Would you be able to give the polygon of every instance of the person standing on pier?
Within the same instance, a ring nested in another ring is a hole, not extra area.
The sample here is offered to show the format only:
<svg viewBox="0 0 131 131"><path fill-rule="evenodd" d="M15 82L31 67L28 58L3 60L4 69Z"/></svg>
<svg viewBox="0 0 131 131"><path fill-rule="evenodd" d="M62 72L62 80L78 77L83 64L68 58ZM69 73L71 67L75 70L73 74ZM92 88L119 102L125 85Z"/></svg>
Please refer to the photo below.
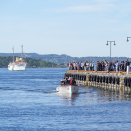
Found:
<svg viewBox="0 0 131 131"><path fill-rule="evenodd" d="M116 71L117 73L119 69L118 70L119 65L118 60L115 65Z"/></svg>
<svg viewBox="0 0 131 131"><path fill-rule="evenodd" d="M126 65L126 72L128 67L129 72L130 70L130 63L127 58Z"/></svg>
<svg viewBox="0 0 131 131"><path fill-rule="evenodd" d="M77 70L79 70L79 61L77 64Z"/></svg>
<svg viewBox="0 0 131 131"><path fill-rule="evenodd" d="M108 73L111 71L112 63L110 60L108 68Z"/></svg>
<svg viewBox="0 0 131 131"><path fill-rule="evenodd" d="M92 62L92 71L94 71L94 62Z"/></svg>

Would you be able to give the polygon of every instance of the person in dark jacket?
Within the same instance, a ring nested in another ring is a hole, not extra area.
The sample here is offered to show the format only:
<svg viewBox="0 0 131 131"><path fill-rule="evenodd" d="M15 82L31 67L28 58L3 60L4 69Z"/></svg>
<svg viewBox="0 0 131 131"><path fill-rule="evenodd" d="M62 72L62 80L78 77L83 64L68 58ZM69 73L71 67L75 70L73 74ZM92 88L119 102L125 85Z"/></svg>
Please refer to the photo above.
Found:
<svg viewBox="0 0 131 131"><path fill-rule="evenodd" d="M108 73L111 71L112 63L110 60L108 68Z"/></svg>

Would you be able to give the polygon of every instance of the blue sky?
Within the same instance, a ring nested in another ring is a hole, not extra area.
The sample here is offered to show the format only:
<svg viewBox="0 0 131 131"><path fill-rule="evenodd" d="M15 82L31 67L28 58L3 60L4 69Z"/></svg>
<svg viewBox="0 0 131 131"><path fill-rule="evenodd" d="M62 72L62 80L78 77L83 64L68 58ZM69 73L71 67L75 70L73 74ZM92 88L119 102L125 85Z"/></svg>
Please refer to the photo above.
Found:
<svg viewBox="0 0 131 131"><path fill-rule="evenodd" d="M106 45L107 41L116 41L116 46L112 45L112 56L122 57L121 56L131 57L131 38L128 43L126 42L127 36L131 37L131 0L0 0L0 53L8 53L12 52L13 45L16 53L21 52L21 46L23 43L24 51L25 53L29 53L50 54L66 54L72 56L82 57L89 56L110 56L110 47Z"/></svg>

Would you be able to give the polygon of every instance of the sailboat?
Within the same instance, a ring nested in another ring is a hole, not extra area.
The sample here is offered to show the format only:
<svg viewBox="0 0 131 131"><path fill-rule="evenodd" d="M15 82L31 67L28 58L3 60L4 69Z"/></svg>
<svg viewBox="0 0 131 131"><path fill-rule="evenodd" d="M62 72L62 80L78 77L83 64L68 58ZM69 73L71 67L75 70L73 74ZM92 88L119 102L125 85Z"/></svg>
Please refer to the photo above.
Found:
<svg viewBox="0 0 131 131"><path fill-rule="evenodd" d="M26 69L26 64L27 64L23 59L23 45L21 46L22 48L22 58L16 57L16 61L14 63L14 47L12 48L13 50L13 62L11 63L9 63L8 68L8 70L18 71L22 71Z"/></svg>

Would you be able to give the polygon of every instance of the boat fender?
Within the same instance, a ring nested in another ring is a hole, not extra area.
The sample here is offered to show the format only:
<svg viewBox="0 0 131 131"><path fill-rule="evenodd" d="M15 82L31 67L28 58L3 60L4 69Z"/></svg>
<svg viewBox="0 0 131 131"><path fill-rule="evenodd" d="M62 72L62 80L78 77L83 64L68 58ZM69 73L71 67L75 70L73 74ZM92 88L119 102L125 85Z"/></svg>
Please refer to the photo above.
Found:
<svg viewBox="0 0 131 131"><path fill-rule="evenodd" d="M88 78L89 78L89 82L90 80L90 74Z"/></svg>
<svg viewBox="0 0 131 131"><path fill-rule="evenodd" d="M106 75L105 79L105 83L109 84L108 83L108 77Z"/></svg>
<svg viewBox="0 0 131 131"><path fill-rule="evenodd" d="M112 80L112 84L115 84L115 77L113 77Z"/></svg>
<svg viewBox="0 0 131 131"><path fill-rule="evenodd" d="M111 83L112 81L112 77L110 75L108 78L108 83L112 84Z"/></svg>
<svg viewBox="0 0 131 131"><path fill-rule="evenodd" d="M124 80L124 86L127 86L127 77L125 77Z"/></svg>
<svg viewBox="0 0 131 131"><path fill-rule="evenodd" d="M82 77L80 74L80 82L82 78Z"/></svg>
<svg viewBox="0 0 131 131"><path fill-rule="evenodd" d="M96 75L94 75L93 80L94 81L96 81Z"/></svg>
<svg viewBox="0 0 131 131"><path fill-rule="evenodd" d="M95 80L94 79L94 75L92 75L92 80L91 81Z"/></svg>
<svg viewBox="0 0 131 131"><path fill-rule="evenodd" d="M93 81L93 79L94 75L92 75L91 81Z"/></svg>
<svg viewBox="0 0 131 131"><path fill-rule="evenodd" d="M90 75L90 81L92 81L92 75Z"/></svg>
<svg viewBox="0 0 131 131"><path fill-rule="evenodd" d="M116 84L118 84L119 86L120 78L118 76L116 79Z"/></svg>
<svg viewBox="0 0 131 131"><path fill-rule="evenodd" d="M127 86L130 86L130 80L131 79L127 78Z"/></svg>
<svg viewBox="0 0 131 131"><path fill-rule="evenodd" d="M92 81L92 75L90 75L90 81Z"/></svg>
<svg viewBox="0 0 131 131"><path fill-rule="evenodd" d="M81 82L82 80L82 74L81 76Z"/></svg>
<svg viewBox="0 0 131 131"><path fill-rule="evenodd" d="M129 88L131 88L131 78L129 76Z"/></svg>
<svg viewBox="0 0 131 131"><path fill-rule="evenodd" d="M79 80L79 75L77 75L77 80Z"/></svg>
<svg viewBox="0 0 131 131"><path fill-rule="evenodd" d="M76 79L76 76L75 73L73 78Z"/></svg>
<svg viewBox="0 0 131 131"><path fill-rule="evenodd" d="M76 73L75 78L77 81L77 75Z"/></svg>
<svg viewBox="0 0 131 131"><path fill-rule="evenodd" d="M96 77L96 82L99 82L99 76Z"/></svg>
<svg viewBox="0 0 131 131"><path fill-rule="evenodd" d="M101 84L102 80L102 76L99 76L99 81Z"/></svg>
<svg viewBox="0 0 131 131"><path fill-rule="evenodd" d="M96 83L97 81L97 75L96 77Z"/></svg>
<svg viewBox="0 0 131 131"><path fill-rule="evenodd" d="M74 74L72 74L72 78L74 78Z"/></svg>
<svg viewBox="0 0 131 131"><path fill-rule="evenodd" d="M105 82L105 76L102 77L102 82Z"/></svg>
<svg viewBox="0 0 131 131"><path fill-rule="evenodd" d="M84 81L86 81L86 75L84 75Z"/></svg>
<svg viewBox="0 0 131 131"><path fill-rule="evenodd" d="M81 80L83 81L84 77L83 79L83 75L82 74Z"/></svg>

